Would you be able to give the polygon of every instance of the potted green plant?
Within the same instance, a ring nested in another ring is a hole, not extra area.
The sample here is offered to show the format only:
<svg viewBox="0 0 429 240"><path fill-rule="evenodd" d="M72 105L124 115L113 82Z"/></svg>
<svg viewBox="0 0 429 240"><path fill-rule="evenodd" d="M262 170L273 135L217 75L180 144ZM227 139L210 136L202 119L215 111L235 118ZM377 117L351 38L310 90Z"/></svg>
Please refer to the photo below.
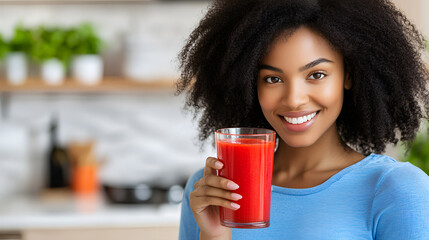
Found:
<svg viewBox="0 0 429 240"><path fill-rule="evenodd" d="M100 55L102 47L102 40L95 31L92 25L88 23L84 23L69 30L67 41L67 46L72 49L73 57L71 66L72 68L72 76L77 80L85 84L90 84L90 85L99 83L101 81L103 74L103 63L102 59Z"/></svg>
<svg viewBox="0 0 429 240"><path fill-rule="evenodd" d="M429 135L428 131L421 131L417 136L415 140L412 144L411 147L407 153L404 149L402 149L403 155L403 156L400 161L409 162L413 164L421 169L428 174L429 174ZM427 122L424 126L428 126ZM427 127L422 128L427 130Z"/></svg>
<svg viewBox="0 0 429 240"><path fill-rule="evenodd" d="M27 28L23 27L23 25L19 24L14 28L14 33L12 37L7 43L6 69L7 79L12 84L21 84L25 81L28 76L28 70L27 57L30 50L34 41L32 35L31 30Z"/></svg>
<svg viewBox="0 0 429 240"><path fill-rule="evenodd" d="M33 59L41 64L41 74L43 79L47 84L56 85L63 83L66 68L70 60L71 51L66 44L68 31L66 29L55 27L49 27L41 26L33 31L33 34L35 41L31 50L31 56Z"/></svg>
<svg viewBox="0 0 429 240"><path fill-rule="evenodd" d="M3 37L3 36L4 35L0 34L0 60L3 60L7 54L8 52L8 48L7 43Z"/></svg>

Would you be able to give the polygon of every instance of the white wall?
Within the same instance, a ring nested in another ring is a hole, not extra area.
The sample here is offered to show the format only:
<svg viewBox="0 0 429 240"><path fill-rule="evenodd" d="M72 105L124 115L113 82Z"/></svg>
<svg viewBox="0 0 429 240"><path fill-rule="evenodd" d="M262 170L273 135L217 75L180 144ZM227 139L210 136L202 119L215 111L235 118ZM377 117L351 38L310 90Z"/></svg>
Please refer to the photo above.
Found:
<svg viewBox="0 0 429 240"><path fill-rule="evenodd" d="M429 38L429 1L427 0L392 0L400 10L404 12L405 14L417 27L426 37L427 38Z"/></svg>

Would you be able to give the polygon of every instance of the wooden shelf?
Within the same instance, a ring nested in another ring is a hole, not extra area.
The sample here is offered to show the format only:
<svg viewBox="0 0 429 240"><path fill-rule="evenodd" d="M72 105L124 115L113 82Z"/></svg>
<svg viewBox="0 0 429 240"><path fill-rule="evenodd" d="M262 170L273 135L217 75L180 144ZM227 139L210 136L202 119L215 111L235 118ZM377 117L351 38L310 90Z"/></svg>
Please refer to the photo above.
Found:
<svg viewBox="0 0 429 240"><path fill-rule="evenodd" d="M24 93L26 92L31 93L35 92L52 93L113 93L130 92L155 91L175 91L175 84L176 80L172 78L170 79L152 79L151 81L147 81L139 80L141 81L118 77L105 77L98 85L86 85L79 82L74 79L65 79L64 83L60 85L49 85L44 83L42 79L29 79L24 83L20 85L14 85L10 84L5 80L0 80L0 93Z"/></svg>

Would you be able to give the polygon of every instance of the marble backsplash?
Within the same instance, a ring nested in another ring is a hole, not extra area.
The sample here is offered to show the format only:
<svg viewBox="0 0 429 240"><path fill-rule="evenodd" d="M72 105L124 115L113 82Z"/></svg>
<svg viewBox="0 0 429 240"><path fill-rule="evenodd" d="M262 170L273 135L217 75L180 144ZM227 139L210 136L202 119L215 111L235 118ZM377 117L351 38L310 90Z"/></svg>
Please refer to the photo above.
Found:
<svg viewBox="0 0 429 240"><path fill-rule="evenodd" d="M203 166L207 156L215 156L213 147L209 142L202 147L198 141L197 123L193 119L192 115L183 111L184 96L174 96L173 91L158 91L127 94L14 94L10 100L7 115L0 123L0 198L10 193L37 192L44 187L49 146L49 125L53 115L59 120L58 141L63 147L75 142L95 141L95 151L97 159L102 163L100 167L100 176L101 182L128 184L155 181L169 183L181 181Z"/></svg>

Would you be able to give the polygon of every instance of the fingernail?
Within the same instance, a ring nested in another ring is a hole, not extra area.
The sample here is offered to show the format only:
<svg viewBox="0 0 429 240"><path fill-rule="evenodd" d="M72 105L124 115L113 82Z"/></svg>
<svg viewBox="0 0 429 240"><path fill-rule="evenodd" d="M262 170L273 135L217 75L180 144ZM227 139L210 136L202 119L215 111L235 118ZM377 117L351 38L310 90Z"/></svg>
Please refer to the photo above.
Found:
<svg viewBox="0 0 429 240"><path fill-rule="evenodd" d="M233 199L238 200L242 198L242 196L241 195L236 193L232 193L231 196Z"/></svg>
<svg viewBox="0 0 429 240"><path fill-rule="evenodd" d="M219 161L218 160L215 164L215 167L219 169L223 167L223 163L222 163Z"/></svg>
<svg viewBox="0 0 429 240"><path fill-rule="evenodd" d="M235 209L239 209L240 207L241 206L235 203L231 203L231 206Z"/></svg>
<svg viewBox="0 0 429 240"><path fill-rule="evenodd" d="M235 190L239 188L239 187L236 183L232 182L228 182L227 187L229 188L227 189Z"/></svg>

